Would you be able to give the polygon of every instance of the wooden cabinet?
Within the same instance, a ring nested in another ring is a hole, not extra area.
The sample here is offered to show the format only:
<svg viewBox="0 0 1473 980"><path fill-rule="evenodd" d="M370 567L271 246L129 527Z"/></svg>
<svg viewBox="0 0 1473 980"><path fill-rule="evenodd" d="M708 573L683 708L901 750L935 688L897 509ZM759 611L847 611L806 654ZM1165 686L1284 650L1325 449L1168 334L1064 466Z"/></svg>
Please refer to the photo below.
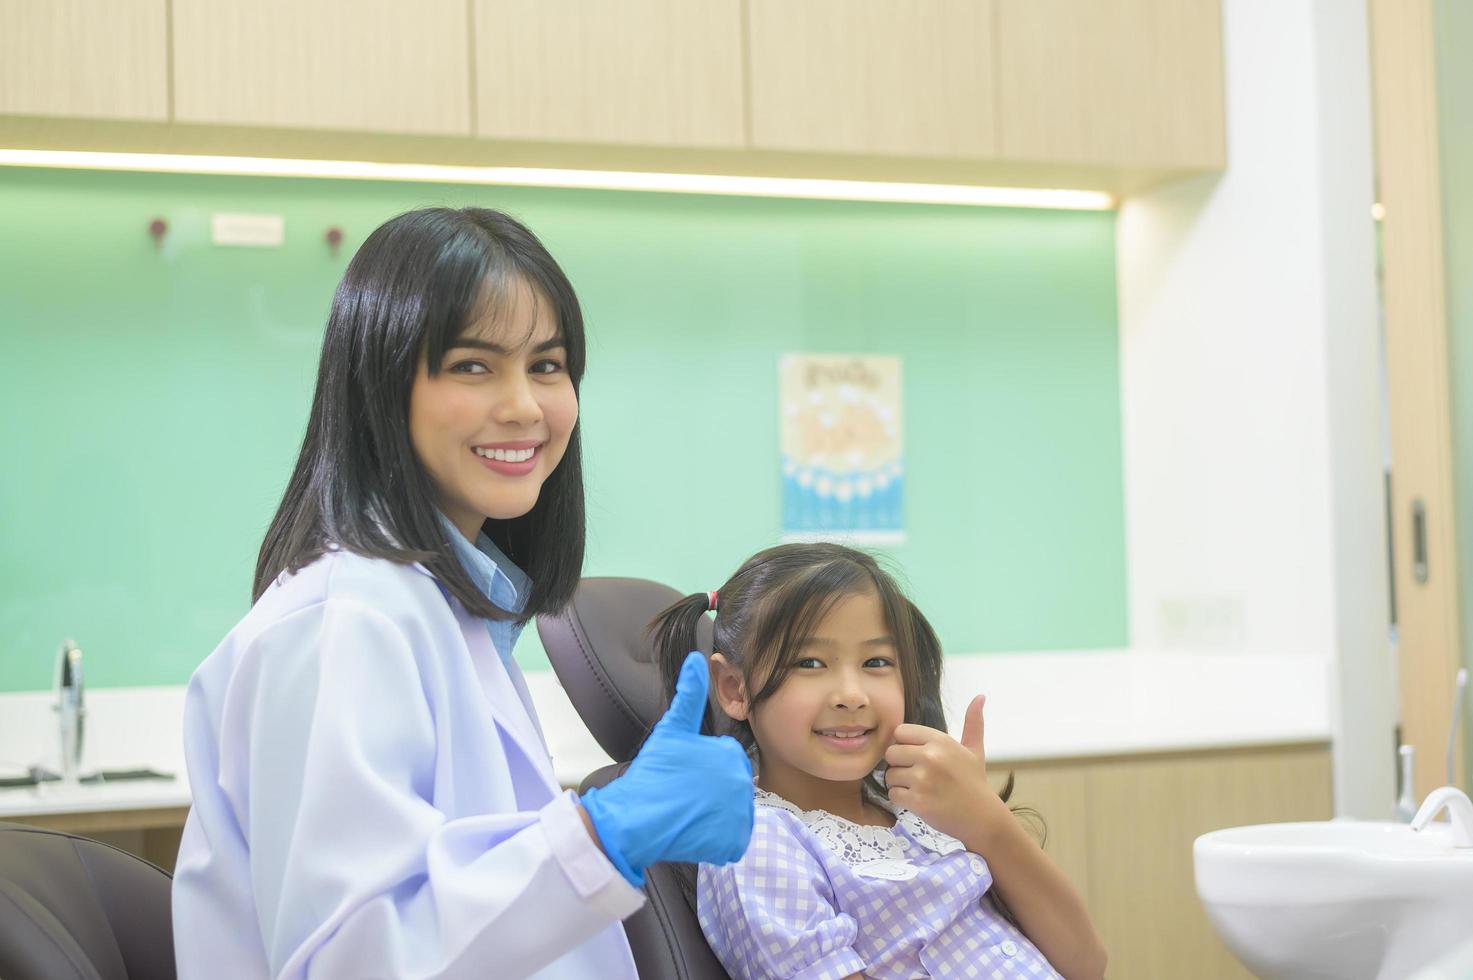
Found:
<svg viewBox="0 0 1473 980"><path fill-rule="evenodd" d="M0 1L0 140L14 146L285 156L1080 188L1121 194L1184 174L1222 169L1226 160L1220 0L520 0L260 0L247 4L206 0ZM153 128L63 124L101 116L155 121Z"/></svg>
<svg viewBox="0 0 1473 980"><path fill-rule="evenodd" d="M475 0L476 136L504 139L665 146L741 148L745 143L741 11L740 0L622 0L618 3L577 0Z"/></svg>
<svg viewBox="0 0 1473 980"><path fill-rule="evenodd" d="M189 807L162 807L139 810L108 810L5 817L6 822L23 824L83 836L104 842L150 861L172 874L174 869Z"/></svg>
<svg viewBox="0 0 1473 980"><path fill-rule="evenodd" d="M1466 176L1443 170L1455 160L1453 147L1467 146L1467 134L1444 129L1456 117L1439 111L1439 98L1465 106L1469 90L1448 87L1451 49L1437 33L1449 17L1466 18L1467 5L1401 0L1375 0L1370 4L1374 126L1378 199L1385 209L1380 227L1387 403L1395 479L1390 482L1389 516L1398 638L1397 675L1401 741L1421 747L1415 755L1414 796L1418 800L1447 781L1442 746L1455 725L1453 690L1465 657L1462 618L1473 612L1466 604L1468 569L1459 542L1467 540L1468 486L1457 451L1465 442L1458 390L1464 384L1449 366L1459 364L1459 282L1469 274L1457 261L1452 237L1464 212L1455 201ZM1454 772L1468 773L1466 752L1473 744L1459 738L1454 744Z"/></svg>
<svg viewBox="0 0 1473 980"><path fill-rule="evenodd" d="M1221 19L1219 0L996 0L997 145L999 155L1009 159L1113 165L1221 169L1226 161Z"/></svg>
<svg viewBox="0 0 1473 980"><path fill-rule="evenodd" d="M172 0L175 121L265 127L301 127L398 133L470 135L468 14L465 0L421 0L412 4L391 0L253 0L249 3L222 3L217 0Z"/></svg>
<svg viewBox="0 0 1473 980"><path fill-rule="evenodd" d="M168 56L166 48L166 0L111 0L106 4L83 0L0 0L0 114L80 117L163 121L168 118Z"/></svg>
<svg viewBox="0 0 1473 980"><path fill-rule="evenodd" d="M1090 893L1089 854L1089 821L1086 769L1079 765L1040 765L1015 768L1016 784L1008 805L1020 809L1020 818L1043 843L1046 851L1086 899ZM1004 776L1009 767L999 765L992 768L998 776Z"/></svg>
<svg viewBox="0 0 1473 980"><path fill-rule="evenodd" d="M1109 976L1136 980L1216 980L1248 980L1250 976L1220 942L1207 919L1195 891L1192 846L1196 837L1212 830L1259 823L1330 819L1332 812L1330 753L1326 745L1303 745L1019 763L991 762L988 773L999 785L1011 771L1017 779L1010 805L1029 808L1038 816L1020 818L1045 831L1045 849L1081 892L1109 953ZM187 807L44 815L6 818L103 839L172 869Z"/></svg>
<svg viewBox="0 0 1473 980"><path fill-rule="evenodd" d="M992 0L748 0L752 144L757 149L907 156L980 158L994 153Z"/></svg>
<svg viewBox="0 0 1473 980"><path fill-rule="evenodd" d="M1330 756L1324 745L1162 755L989 767L995 778L1002 778L1010 767L1017 776L1012 803L1036 809L1047 829L1046 849L1083 894L1109 954L1109 976L1145 980L1250 978L1215 935L1196 895L1192 850L1194 838L1212 830L1259 823L1329 819L1332 815Z"/></svg>

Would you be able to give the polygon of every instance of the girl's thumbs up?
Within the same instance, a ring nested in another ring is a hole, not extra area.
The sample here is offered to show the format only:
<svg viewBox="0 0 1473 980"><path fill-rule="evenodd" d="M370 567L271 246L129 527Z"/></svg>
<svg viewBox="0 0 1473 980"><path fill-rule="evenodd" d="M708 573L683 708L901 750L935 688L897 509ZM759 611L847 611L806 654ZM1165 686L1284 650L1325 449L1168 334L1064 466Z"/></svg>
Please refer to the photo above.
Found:
<svg viewBox="0 0 1473 980"><path fill-rule="evenodd" d="M977 757L985 761L984 744L984 723L983 710L986 699L985 694L978 694L970 703L966 711L960 743Z"/></svg>

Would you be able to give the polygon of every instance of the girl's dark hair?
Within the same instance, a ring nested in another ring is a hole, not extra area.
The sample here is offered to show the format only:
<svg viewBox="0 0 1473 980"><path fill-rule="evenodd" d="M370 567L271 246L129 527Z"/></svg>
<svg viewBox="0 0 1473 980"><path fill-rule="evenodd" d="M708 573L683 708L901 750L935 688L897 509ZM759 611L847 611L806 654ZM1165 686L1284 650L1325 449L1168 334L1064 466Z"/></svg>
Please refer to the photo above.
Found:
<svg viewBox="0 0 1473 980"><path fill-rule="evenodd" d="M791 670L802 643L840 600L858 593L875 590L896 649L904 693L904 721L946 731L940 696L942 651L939 639L925 617L870 554L835 544L793 544L768 549L748 559L718 591L718 608L713 625L713 652L719 652L740 672L750 693L758 675L768 672L761 689L747 699L751 708L775 694ZM698 648L697 625L709 609L707 592L690 594L661 612L649 625L667 704L672 699L681 667L689 652ZM730 734L751 752L757 748L750 724L727 717L708 704L701 730L706 734ZM1033 807L1010 807L1042 848L1047 841L1047 827ZM1018 919L994 888L987 895L1004 918L1019 927ZM889 799L883 778L873 773L865 782L873 793ZM1016 783L1011 771L998 795L1007 803Z"/></svg>
<svg viewBox="0 0 1473 980"><path fill-rule="evenodd" d="M576 394L585 364L584 326L578 299L561 268L531 231L502 212L480 208L427 208L396 216L373 232L352 259L335 294L322 347L316 388L303 444L283 498L260 548L253 586L253 602L282 574L295 572L333 548L403 563L421 563L475 616L520 621L567 604L580 577L585 547L585 516L579 427L574 427L564 457L543 486L532 511L515 519L486 521L482 530L531 578L531 592L518 614L497 607L474 585L456 557L438 513L433 483L412 447L408 419L410 394L422 355L432 376L442 369L445 353L468 326L483 316L504 318L525 287L537 302L551 304L567 357L566 367Z"/></svg>
<svg viewBox="0 0 1473 980"><path fill-rule="evenodd" d="M904 722L946 730L940 695L942 652L940 641L928 621L871 555L845 546L824 543L783 545L766 550L748 559L718 591L718 609L713 626L713 648L742 674L750 693L749 704L753 708L777 692L790 672L802 643L840 600L858 593L875 591L895 646L904 694ZM697 647L697 625L708 608L707 593L694 593L669 606L649 626L667 700L672 697L683 659ZM709 734L730 734L751 751L756 747L750 724L728 718L708 706L703 730ZM871 788L887 796L882 780L871 780ZM1012 792L1011 775L1002 799ZM757 677L764 678L760 690L753 685Z"/></svg>

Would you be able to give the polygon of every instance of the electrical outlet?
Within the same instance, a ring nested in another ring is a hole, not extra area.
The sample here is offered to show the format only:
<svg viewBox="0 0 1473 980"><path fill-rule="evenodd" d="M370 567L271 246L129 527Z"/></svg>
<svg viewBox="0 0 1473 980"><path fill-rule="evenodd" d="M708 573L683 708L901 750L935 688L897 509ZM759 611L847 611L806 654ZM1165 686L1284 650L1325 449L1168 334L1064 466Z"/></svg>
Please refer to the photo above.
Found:
<svg viewBox="0 0 1473 980"><path fill-rule="evenodd" d="M1184 596L1164 599L1158 604L1162 645L1168 649L1225 651L1242 649L1245 638L1245 616L1242 596Z"/></svg>

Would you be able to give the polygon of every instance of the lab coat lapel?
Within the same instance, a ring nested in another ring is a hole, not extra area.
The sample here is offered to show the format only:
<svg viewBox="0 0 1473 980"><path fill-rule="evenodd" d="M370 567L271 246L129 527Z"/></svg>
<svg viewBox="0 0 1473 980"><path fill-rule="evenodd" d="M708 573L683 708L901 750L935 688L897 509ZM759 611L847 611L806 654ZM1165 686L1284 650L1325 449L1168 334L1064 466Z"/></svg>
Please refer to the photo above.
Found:
<svg viewBox="0 0 1473 980"><path fill-rule="evenodd" d="M498 657L507 672L519 698L527 709L527 715L536 733L539 742L550 759L550 751L547 746L545 734L541 728L540 721L533 707L533 702L523 674L513 658L502 659Z"/></svg>
<svg viewBox="0 0 1473 980"><path fill-rule="evenodd" d="M456 603L452 603L456 618L496 722L504 735L510 738L530 764L532 770L553 796L560 791L553 772L550 758L531 714L531 708L519 697L518 689L492 642L484 623L469 614Z"/></svg>

